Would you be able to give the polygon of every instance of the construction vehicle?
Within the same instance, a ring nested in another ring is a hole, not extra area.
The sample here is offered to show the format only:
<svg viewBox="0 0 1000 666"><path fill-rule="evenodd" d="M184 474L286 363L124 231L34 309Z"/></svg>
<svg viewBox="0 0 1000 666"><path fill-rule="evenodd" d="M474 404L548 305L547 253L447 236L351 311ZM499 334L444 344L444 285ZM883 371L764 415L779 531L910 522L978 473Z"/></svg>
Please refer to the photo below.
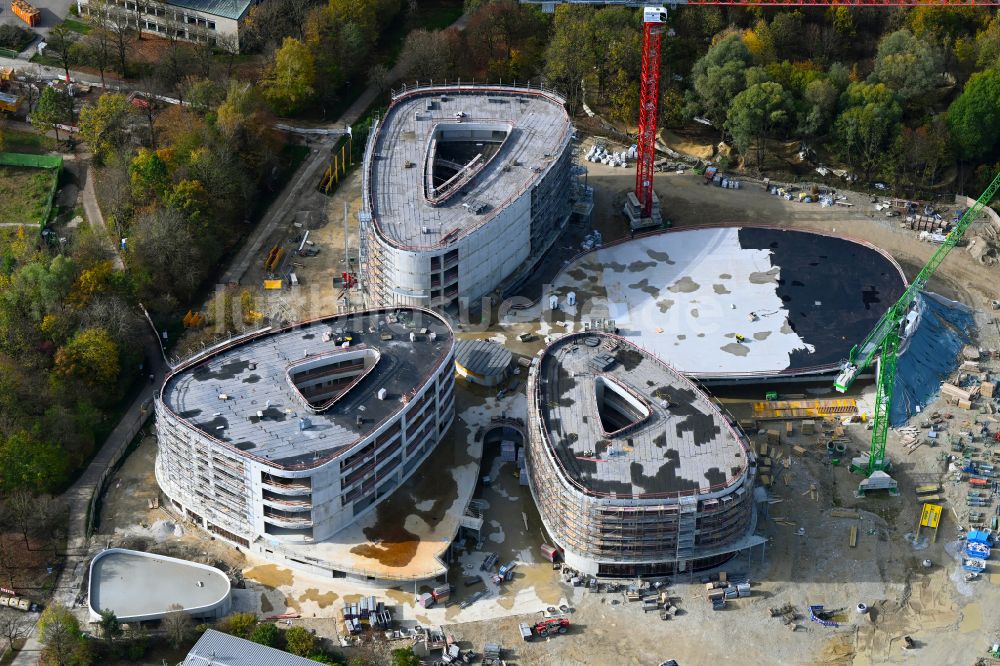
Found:
<svg viewBox="0 0 1000 666"><path fill-rule="evenodd" d="M536 623L533 627L534 632L540 637L545 637L551 634L563 634L567 633L571 622L565 618L549 618Z"/></svg>
<svg viewBox="0 0 1000 666"><path fill-rule="evenodd" d="M14 14L24 21L31 27L36 27L39 23L41 19L41 15L40 11L24 0L11 0L11 9Z"/></svg>
<svg viewBox="0 0 1000 666"><path fill-rule="evenodd" d="M911 311L919 295L940 265L986 206L1000 189L999 173L974 204L968 208L896 303L892 305L862 342L852 348L848 358L834 382L835 390L845 392L853 383L859 374L876 362L876 394L870 451L852 462L851 470L865 473L866 478L859 487L857 495L862 497L866 491L884 489L898 495L896 483L888 474L890 463L884 456L889 425L889 414L894 390L898 349L907 324L911 321Z"/></svg>

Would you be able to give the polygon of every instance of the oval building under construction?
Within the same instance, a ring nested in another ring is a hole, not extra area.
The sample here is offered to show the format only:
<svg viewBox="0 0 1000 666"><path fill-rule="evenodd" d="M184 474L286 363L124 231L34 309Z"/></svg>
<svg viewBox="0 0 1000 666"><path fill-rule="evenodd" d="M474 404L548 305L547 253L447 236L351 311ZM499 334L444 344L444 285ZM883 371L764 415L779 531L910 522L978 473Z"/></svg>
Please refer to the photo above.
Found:
<svg viewBox="0 0 1000 666"><path fill-rule="evenodd" d="M363 169L363 196L360 224L361 281L368 304L378 306L401 305L453 309L462 302L474 301L526 276L553 242L571 214L572 126L561 96L551 91L524 87L471 85L438 85L407 89L395 94L384 118L373 125L366 147Z"/></svg>
<svg viewBox="0 0 1000 666"><path fill-rule="evenodd" d="M331 537L360 520L397 489L435 449L454 419L454 335L449 325L433 312L408 307L333 316L276 330L266 329L206 350L171 371L155 404L159 445L155 468L158 484L177 511L216 536L292 567L328 574L365 574Z"/></svg>
<svg viewBox="0 0 1000 666"><path fill-rule="evenodd" d="M713 567L760 541L752 534L755 522L753 490L756 461L745 437L698 387L655 357L618 336L594 332L566 335L549 346L533 361L528 381L529 421L527 468L532 493L548 533L562 551L566 564L582 572L603 577L627 577L661 575Z"/></svg>

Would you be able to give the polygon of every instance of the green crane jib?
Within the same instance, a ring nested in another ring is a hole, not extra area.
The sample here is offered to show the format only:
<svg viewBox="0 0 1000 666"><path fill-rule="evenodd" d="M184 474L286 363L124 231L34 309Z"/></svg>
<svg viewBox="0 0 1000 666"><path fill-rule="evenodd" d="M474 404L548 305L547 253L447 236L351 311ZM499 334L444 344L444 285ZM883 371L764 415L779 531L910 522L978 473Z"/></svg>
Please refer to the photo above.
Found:
<svg viewBox="0 0 1000 666"><path fill-rule="evenodd" d="M918 295L954 246L959 242L969 227L1000 189L1000 173L977 201L968 209L896 303L890 308L860 345L854 346L834 383L836 391L844 392L852 385L857 376L868 368L877 358L878 362L875 409L874 408L872 441L868 459L867 476L876 471L884 471L888 466L885 456L886 439L889 425L889 410L891 406L896 374L897 352L906 318Z"/></svg>

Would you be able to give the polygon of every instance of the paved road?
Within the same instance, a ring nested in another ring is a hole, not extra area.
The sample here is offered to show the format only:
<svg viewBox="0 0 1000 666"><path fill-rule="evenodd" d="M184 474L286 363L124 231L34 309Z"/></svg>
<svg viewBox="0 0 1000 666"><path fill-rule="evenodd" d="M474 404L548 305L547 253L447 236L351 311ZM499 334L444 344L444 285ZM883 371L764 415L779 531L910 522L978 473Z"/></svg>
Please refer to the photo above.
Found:
<svg viewBox="0 0 1000 666"><path fill-rule="evenodd" d="M107 245L113 256L113 266L116 271L123 271L125 267L121 256L118 251L116 241L109 232L97 201L94 186L94 169L89 162L83 175L84 183L80 191L80 198L89 224L98 237L106 239Z"/></svg>
<svg viewBox="0 0 1000 666"><path fill-rule="evenodd" d="M29 0L30 4L41 11L41 23L32 29L44 39L52 27L60 23L69 13L70 6L76 4L74 0ZM0 5L0 24L10 24L28 28L27 24L15 15L12 11L8 0L4 0ZM33 46L28 48L34 53Z"/></svg>

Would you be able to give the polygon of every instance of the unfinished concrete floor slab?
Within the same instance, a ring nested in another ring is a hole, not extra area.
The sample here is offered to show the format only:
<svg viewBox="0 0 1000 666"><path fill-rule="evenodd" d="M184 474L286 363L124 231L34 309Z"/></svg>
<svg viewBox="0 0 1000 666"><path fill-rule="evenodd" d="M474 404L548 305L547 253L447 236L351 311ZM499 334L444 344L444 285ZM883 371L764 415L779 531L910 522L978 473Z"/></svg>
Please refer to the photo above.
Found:
<svg viewBox="0 0 1000 666"><path fill-rule="evenodd" d="M560 310L580 324L598 319L613 320L621 335L669 362L680 371L706 379L739 376L814 374L833 370L905 289L905 278L896 261L876 247L851 240L807 232L763 227L721 227L663 232L623 242L588 253L567 265L554 282L553 293L560 298ZM575 306L568 305L568 293L575 292Z"/></svg>

